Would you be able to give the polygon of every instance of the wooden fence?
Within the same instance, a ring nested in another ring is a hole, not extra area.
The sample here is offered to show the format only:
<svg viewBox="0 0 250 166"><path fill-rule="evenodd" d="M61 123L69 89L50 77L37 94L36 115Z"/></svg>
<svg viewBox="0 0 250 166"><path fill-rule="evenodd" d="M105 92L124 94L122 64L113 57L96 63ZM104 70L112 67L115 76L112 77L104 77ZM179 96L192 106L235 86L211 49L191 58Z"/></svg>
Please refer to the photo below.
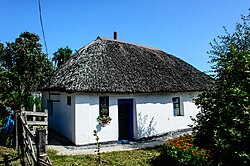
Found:
<svg viewBox="0 0 250 166"><path fill-rule="evenodd" d="M46 129L46 144L48 144L48 109L45 109L44 112L36 112L36 108L34 104L33 111L26 111L22 110L23 116L24 116L26 121L27 121L27 125L28 125L30 130L33 135L35 135L36 129L42 128Z"/></svg>
<svg viewBox="0 0 250 166"><path fill-rule="evenodd" d="M47 121L48 115L47 111L43 112L33 112L25 111L21 110L23 111L16 111L16 148L18 149L18 153L23 156L22 157L22 166L24 163L24 157L29 164L29 165L50 166L52 165L46 153L47 133ZM28 116L33 116L32 118L28 118L30 120L28 122L27 118ZM36 121L38 119L41 121ZM31 119L33 120L31 122L30 119Z"/></svg>

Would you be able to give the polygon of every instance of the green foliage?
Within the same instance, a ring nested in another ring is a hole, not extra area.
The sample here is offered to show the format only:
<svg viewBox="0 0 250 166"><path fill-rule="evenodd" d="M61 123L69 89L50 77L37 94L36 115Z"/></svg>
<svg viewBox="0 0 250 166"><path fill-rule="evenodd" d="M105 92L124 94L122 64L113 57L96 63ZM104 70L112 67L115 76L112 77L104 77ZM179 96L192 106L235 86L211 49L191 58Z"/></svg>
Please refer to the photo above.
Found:
<svg viewBox="0 0 250 166"><path fill-rule="evenodd" d="M109 124L111 122L112 118L108 116L104 115L103 116L99 116L97 117L97 121L102 124Z"/></svg>
<svg viewBox="0 0 250 166"><path fill-rule="evenodd" d="M6 115L6 113L4 105L3 106L1 102L0 105L0 141L1 141L0 144L2 144L2 140L1 139L3 138L3 129L5 121Z"/></svg>
<svg viewBox="0 0 250 166"><path fill-rule="evenodd" d="M101 155L100 150L101 143L100 145L99 140L98 132L96 130L92 131L95 133L93 134L96 138L95 137L97 148L97 152L96 150L97 154L97 165L101 165L102 163Z"/></svg>
<svg viewBox="0 0 250 166"><path fill-rule="evenodd" d="M36 107L36 111L39 112L43 111L42 110L42 99L40 95L39 97L35 97L34 99L34 103Z"/></svg>
<svg viewBox="0 0 250 166"><path fill-rule="evenodd" d="M19 158L17 161L18 154L17 150L13 149L14 148L9 148L2 146L0 146L0 162L4 161L4 158L7 157L9 161L10 160L14 160L13 161L8 163L10 165L21 165L20 160Z"/></svg>
<svg viewBox="0 0 250 166"><path fill-rule="evenodd" d="M59 67L65 62L72 56L72 52L74 52L67 46L64 48L62 48L62 47L57 50L59 51L57 51L53 54L54 56L52 60L55 61L55 64L57 68Z"/></svg>
<svg viewBox="0 0 250 166"><path fill-rule="evenodd" d="M42 105L41 97L39 96L33 96L33 95L29 97L29 104L27 108L27 110L31 111L32 110L33 110L34 103L35 104L36 110L37 112L41 112L41 103Z"/></svg>
<svg viewBox="0 0 250 166"><path fill-rule="evenodd" d="M22 105L27 108L30 101L30 97L32 92L36 91L38 85L46 81L53 71L53 67L52 63L48 60L46 55L42 53L42 46L39 42L39 37L35 34L28 32L24 32L13 42L7 42L5 48L3 44L0 45L0 65L1 63L0 72L0 97L5 105L10 107L14 110L15 109L19 109Z"/></svg>
<svg viewBox="0 0 250 166"><path fill-rule="evenodd" d="M250 95L250 30L249 22L250 15L247 17L242 17L243 23L237 23L236 25L235 32L231 34L226 31L226 35L218 37L218 42L216 39L212 45L211 43L212 49L209 53L211 54L211 61L214 65L212 69L215 75L214 83L212 87L209 91L202 93L196 101L197 105L203 108L201 112L197 116L194 129L195 135L195 143L199 146L208 149L212 152L214 160L218 163L225 165L233 165L237 162L237 165L250 165L250 103L249 101Z"/></svg>
<svg viewBox="0 0 250 166"><path fill-rule="evenodd" d="M178 137L172 140L167 141L165 145L163 146L161 154L162 158L164 158L163 162L173 165L192 165L197 166L208 165L212 165L212 162L209 160L210 158L208 151L197 147L192 144L193 140L192 135L186 135Z"/></svg>
<svg viewBox="0 0 250 166"><path fill-rule="evenodd" d="M4 117L2 116L0 116L0 128L2 128L4 123Z"/></svg>

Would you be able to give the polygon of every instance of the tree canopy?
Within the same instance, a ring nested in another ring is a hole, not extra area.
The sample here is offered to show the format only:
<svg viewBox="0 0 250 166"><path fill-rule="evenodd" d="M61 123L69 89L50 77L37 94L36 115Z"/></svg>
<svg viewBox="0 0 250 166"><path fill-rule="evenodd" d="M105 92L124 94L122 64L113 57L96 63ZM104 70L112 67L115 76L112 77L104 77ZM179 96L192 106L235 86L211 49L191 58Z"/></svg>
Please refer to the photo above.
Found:
<svg viewBox="0 0 250 166"><path fill-rule="evenodd" d="M56 68L60 67L63 63L67 61L72 55L72 51L73 52L67 45L65 48L62 48L62 47L57 50L59 51L57 51L53 54L54 56L52 60L53 62L54 60L55 64Z"/></svg>
<svg viewBox="0 0 250 166"><path fill-rule="evenodd" d="M18 38L16 38L14 42L7 42L5 47L4 44L0 44L0 65L1 63L0 72L0 81L1 79L0 88L0 98L5 104L13 109L20 109L21 106L28 107L29 101L32 94L37 88L40 83L45 82L52 72L53 68L52 63L48 59L46 54L42 53L42 46L39 42L39 36L33 33L27 32L22 32Z"/></svg>
<svg viewBox="0 0 250 166"><path fill-rule="evenodd" d="M201 112L197 116L194 129L196 144L212 151L215 162L220 163L223 165L233 165L237 162L237 165L250 165L250 104L249 100L250 96L250 19L250 15L248 16L242 16L242 22L236 24L235 31L236 32L230 33L225 29L225 35L220 36L211 43L212 50L208 53L211 55L211 63L215 65L212 68L215 77L213 86L209 91L202 93L196 101L197 105L203 108Z"/></svg>

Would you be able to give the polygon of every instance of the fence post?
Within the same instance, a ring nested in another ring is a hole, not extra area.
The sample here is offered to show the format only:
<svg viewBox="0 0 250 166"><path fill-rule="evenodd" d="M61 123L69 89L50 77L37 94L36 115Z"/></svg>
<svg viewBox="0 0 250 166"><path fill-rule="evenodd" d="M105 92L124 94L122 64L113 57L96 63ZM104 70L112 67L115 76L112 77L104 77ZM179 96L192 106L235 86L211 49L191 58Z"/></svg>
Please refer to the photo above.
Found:
<svg viewBox="0 0 250 166"><path fill-rule="evenodd" d="M37 128L34 124L32 131L33 129L33 134L35 134L36 128ZM33 109L33 110L31 111L36 112L36 106L34 102ZM34 118L32 119L34 123L37 119L36 118L36 116L31 117Z"/></svg>
<svg viewBox="0 0 250 166"><path fill-rule="evenodd" d="M18 119L18 110L16 110L15 113L15 136L16 139L15 142L16 140L15 145L16 150L20 150L18 148L18 122L19 124Z"/></svg>
<svg viewBox="0 0 250 166"><path fill-rule="evenodd" d="M39 165L41 160L44 160L45 159L47 155L46 154L46 129L37 129L36 132L36 137L37 153L37 165Z"/></svg>
<svg viewBox="0 0 250 166"><path fill-rule="evenodd" d="M19 116L22 116L22 111L20 111L20 115L18 114L17 113L18 117L18 125L17 123L18 127L17 125L18 131L18 147L19 145L18 150L18 154L20 154L22 156L21 161L21 165L24 166L25 166L24 155L25 157L24 142L24 134L23 136L24 131L23 126L20 120L21 117Z"/></svg>
<svg viewBox="0 0 250 166"><path fill-rule="evenodd" d="M49 139L48 135L49 137L48 133L48 109L44 109L44 111L47 115L44 119L44 120L47 124L45 127L46 131L46 144L48 144L48 137Z"/></svg>

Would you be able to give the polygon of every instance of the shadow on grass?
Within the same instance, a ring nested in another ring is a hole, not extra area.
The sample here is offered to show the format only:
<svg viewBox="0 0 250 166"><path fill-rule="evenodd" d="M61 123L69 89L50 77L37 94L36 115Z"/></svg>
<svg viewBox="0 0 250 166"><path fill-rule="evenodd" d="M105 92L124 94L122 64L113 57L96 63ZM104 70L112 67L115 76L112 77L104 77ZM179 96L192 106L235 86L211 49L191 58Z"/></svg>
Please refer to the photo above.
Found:
<svg viewBox="0 0 250 166"><path fill-rule="evenodd" d="M159 156L151 160L150 163L152 166L167 166L165 165L170 166L180 166L179 162L176 161L170 158L168 158L162 155L159 155Z"/></svg>
<svg viewBox="0 0 250 166"><path fill-rule="evenodd" d="M151 159L150 158L149 164L153 166L180 166L179 162L170 158L167 157L162 154L161 155L162 147L163 146L158 146L154 147L149 147L144 149L144 150L151 151L156 151L161 154L157 156Z"/></svg>
<svg viewBox="0 0 250 166"><path fill-rule="evenodd" d="M18 155L18 153L15 149L6 147L4 146L0 146L0 165L21 165L21 159L20 161L21 155Z"/></svg>

